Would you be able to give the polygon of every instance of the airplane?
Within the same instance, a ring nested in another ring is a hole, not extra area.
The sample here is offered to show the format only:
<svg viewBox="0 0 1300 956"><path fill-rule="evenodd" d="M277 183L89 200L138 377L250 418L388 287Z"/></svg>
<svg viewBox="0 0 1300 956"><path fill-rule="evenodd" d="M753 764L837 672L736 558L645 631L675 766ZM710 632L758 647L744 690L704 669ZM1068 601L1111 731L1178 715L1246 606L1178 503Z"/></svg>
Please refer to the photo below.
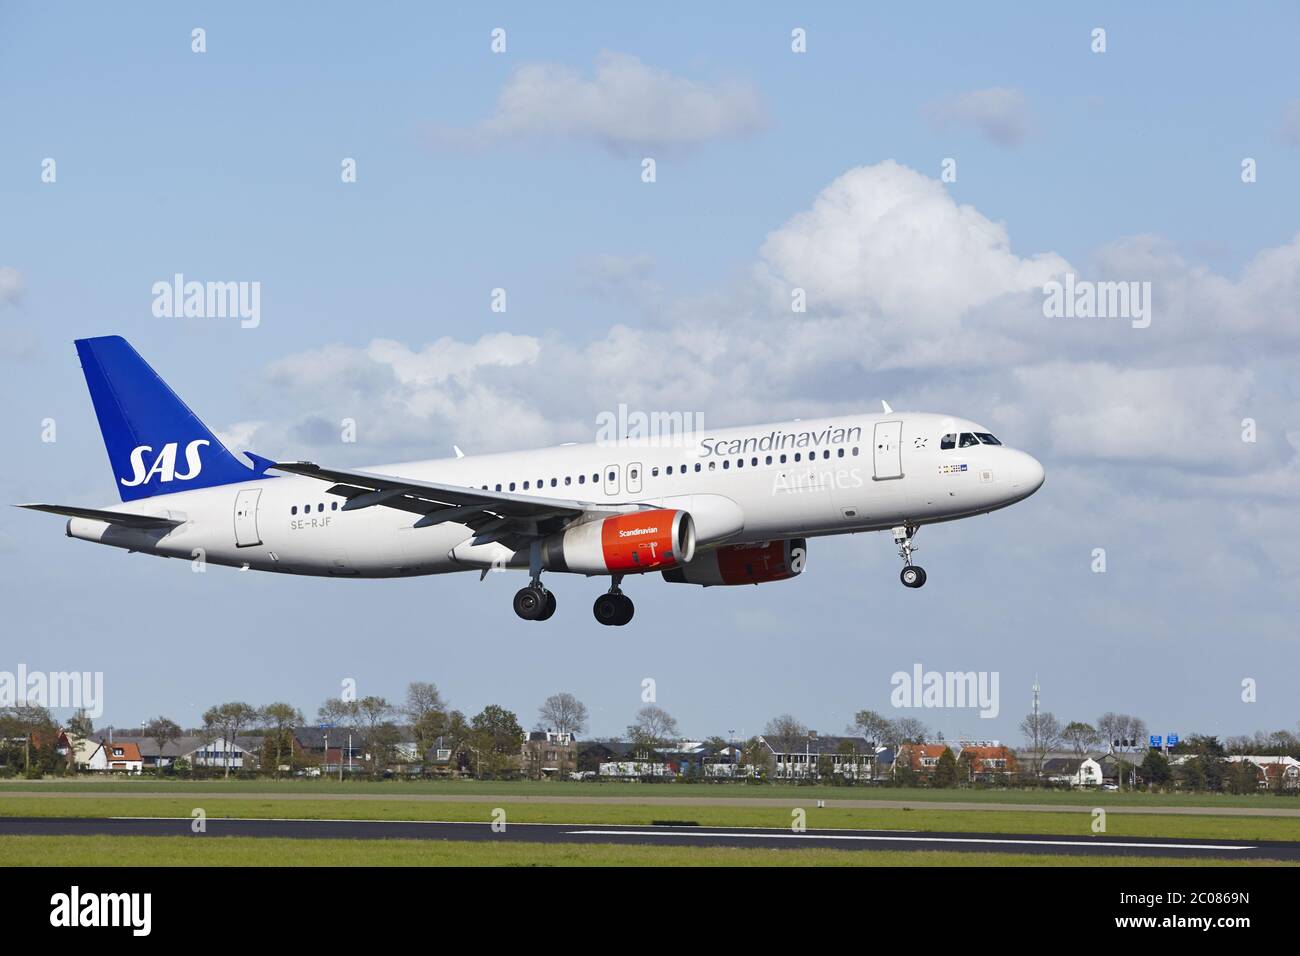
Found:
<svg viewBox="0 0 1300 956"><path fill-rule="evenodd" d="M1044 483L1044 467L1028 453L1003 445L987 428L965 419L933 413L895 413L885 401L882 412L522 451L457 457L348 469L301 461L276 461L245 451L245 461L230 452L124 338L107 336L74 340L122 503L98 508L45 504L17 506L67 516L67 536L146 554L286 574L366 578L413 576L472 570L527 569L530 582L515 594L513 608L522 620L547 621L556 611L556 597L542 582L543 572L609 577L609 589L594 600L593 615L604 626L626 626L635 608L621 586L628 577L658 572L667 581L709 587L767 583L793 578L804 571L809 537L890 530L903 563L900 578L906 588L922 588L927 573L911 560L919 527L992 512L1028 498Z"/></svg>

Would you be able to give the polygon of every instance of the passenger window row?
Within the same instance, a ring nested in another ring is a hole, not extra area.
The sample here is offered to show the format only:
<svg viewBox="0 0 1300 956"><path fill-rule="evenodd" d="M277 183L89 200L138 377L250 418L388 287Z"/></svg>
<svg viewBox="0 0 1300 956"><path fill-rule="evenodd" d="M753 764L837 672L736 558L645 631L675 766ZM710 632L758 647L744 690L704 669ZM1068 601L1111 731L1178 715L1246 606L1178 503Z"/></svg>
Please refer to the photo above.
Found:
<svg viewBox="0 0 1300 956"><path fill-rule="evenodd" d="M981 444L1000 445L1000 440L988 433L949 433L941 437L940 449L965 448ZM566 487L574 485L574 476L545 479L515 481L494 484L495 491L538 490L560 487L560 481ZM783 453L777 456L767 455L761 459L764 466L783 465L818 460L817 451L805 453L796 452L791 455ZM705 469L705 463L695 462L692 466L684 463L678 466L670 465L663 467L664 476L684 476L692 472L699 473ZM733 462L737 470L746 468L746 458L741 457L734 459L721 459L722 470L731 470ZM760 467L760 457L754 456L748 459L748 466L752 468ZM848 449L848 457L860 457L860 447L854 446ZM707 461L707 471L717 471L718 461L714 459ZM840 447L835 450L835 458L846 458L846 447ZM600 472L590 474L591 485L600 484ZM577 485L587 485L586 473L576 476ZM831 449L823 449L820 460L832 459ZM651 477L660 477L660 465L651 468ZM617 482L617 471L609 471L608 482ZM326 511L324 503L316 503L315 509L318 513ZM312 505L308 504L302 507L303 514L312 513ZM338 502L330 502L330 511L338 511ZM297 515L299 510L297 505L291 507L291 514ZM635 470L630 469L630 477L637 478ZM489 484L482 484L481 490L489 490Z"/></svg>
<svg viewBox="0 0 1300 956"><path fill-rule="evenodd" d="M529 491L532 487L540 491L548 486L546 479L538 479L534 485L528 480L494 484L494 491ZM762 463L769 466L776 464L798 463L804 460L804 453L797 452L790 456L784 453L778 456L766 455ZM691 466L685 463L678 466L669 465L662 469L666 476L684 476L691 472ZM553 477L549 479L549 487L556 488L562 480L564 486L571 486L574 482L572 476L566 476L562 479ZM746 459L742 457L733 460L737 469L746 468ZM760 457L754 456L748 460L750 467L760 467ZM699 473L706 469L703 462L694 462L693 471ZM722 459L722 470L730 470L733 459ZM829 448L822 451L822 460L830 460L833 454ZM717 469L717 460L709 460L706 468L712 472ZM860 455L860 447L854 446L848 452L852 458ZM841 447L836 450L836 458L846 458L846 449ZM810 462L817 460L817 452L808 452L805 459ZM651 477L659 477L661 470L658 465L651 468ZM591 474L591 483L595 485L600 483L600 473ZM608 482L617 482L617 471L609 471ZM582 485L586 484L586 474L577 476L577 484ZM635 480L637 476L635 469L629 467L629 477ZM483 483L481 490L489 490L489 485Z"/></svg>

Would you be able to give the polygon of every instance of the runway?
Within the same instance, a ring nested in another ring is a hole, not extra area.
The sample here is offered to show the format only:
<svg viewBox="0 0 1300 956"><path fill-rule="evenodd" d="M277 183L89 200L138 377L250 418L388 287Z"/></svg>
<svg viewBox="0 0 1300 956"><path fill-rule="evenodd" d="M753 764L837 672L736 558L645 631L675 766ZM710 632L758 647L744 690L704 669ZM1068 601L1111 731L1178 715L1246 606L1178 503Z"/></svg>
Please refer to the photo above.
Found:
<svg viewBox="0 0 1300 956"><path fill-rule="evenodd" d="M0 835L31 835L190 836L196 839L213 836L308 839L406 839L456 841L513 841L554 844L624 844L764 848L768 849L913 850L1114 856L1208 857L1237 860L1264 859L1300 862L1300 843L1265 841L1216 841L1157 838L1065 837L1060 835L860 830L809 830L802 832L781 829L678 826L629 826L578 824L508 824L495 831L490 824L462 822L207 818L205 834L193 834L191 818L60 818L0 817Z"/></svg>

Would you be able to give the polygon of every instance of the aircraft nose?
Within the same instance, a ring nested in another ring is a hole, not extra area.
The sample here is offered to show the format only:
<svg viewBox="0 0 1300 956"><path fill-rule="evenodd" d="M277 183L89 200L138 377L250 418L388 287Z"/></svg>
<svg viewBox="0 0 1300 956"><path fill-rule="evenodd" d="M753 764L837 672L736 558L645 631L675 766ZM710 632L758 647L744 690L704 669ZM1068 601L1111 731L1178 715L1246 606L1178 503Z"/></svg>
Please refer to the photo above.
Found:
<svg viewBox="0 0 1300 956"><path fill-rule="evenodd" d="M1018 496L1027 497L1035 492L1043 485L1045 478L1045 472L1041 463L1035 457L1023 452L1016 452L1017 456L1011 467L1011 488Z"/></svg>

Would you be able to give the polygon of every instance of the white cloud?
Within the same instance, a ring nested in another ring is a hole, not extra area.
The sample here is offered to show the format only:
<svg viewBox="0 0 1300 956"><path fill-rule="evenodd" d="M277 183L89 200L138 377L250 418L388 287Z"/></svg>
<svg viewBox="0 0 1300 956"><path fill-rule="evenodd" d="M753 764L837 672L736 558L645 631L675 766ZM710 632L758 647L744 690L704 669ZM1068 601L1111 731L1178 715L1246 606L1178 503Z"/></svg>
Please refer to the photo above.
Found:
<svg viewBox="0 0 1300 956"><path fill-rule="evenodd" d="M956 125L973 125L989 139L998 144L1011 147L1019 146L1028 135L1031 125L1025 96L1021 91L1011 88L997 87L961 93L931 105L928 110L932 122L941 129Z"/></svg>
<svg viewBox="0 0 1300 956"><path fill-rule="evenodd" d="M958 205L940 183L895 162L889 161L854 169L837 178L818 195L809 210L795 216L765 239L757 272L759 282L768 282L773 301L789 312L790 288L799 286L807 291L809 314L842 320L832 333L869 348L869 359L878 366L951 363L955 354L964 363L1000 348L987 329L979 329L983 342L956 342L946 337L961 333L968 312L1012 296L1030 294L1038 297L1045 282L1069 269L1068 262L1051 252L1024 259L1012 253L1007 230L968 205Z"/></svg>
<svg viewBox="0 0 1300 956"><path fill-rule="evenodd" d="M1259 253L1235 280L1190 265L1155 237L1134 237L1101 250L1091 270L1108 276L1148 278L1156 287L1156 313L1151 329L1134 330L1125 322L1047 320L1042 313L1042 284L1071 266L1055 253L1015 254L1004 226L953 200L940 184L892 161L848 171L765 239L754 266L737 285L703 301L677 303L644 327L617 326L586 342L500 333L464 343L445 338L418 351L385 339L361 348L334 346L290 357L272 367L279 391L328 401L327 422L344 415L357 418L364 441L403 454L462 441L484 451L594 438L595 416L624 402L640 410L699 412L714 426L860 410L887 396L897 408L923 408L982 419L1011 442L1084 468L1152 468L1166 490L1186 489L1194 476L1272 474L1266 486L1282 496L1298 491L1286 470L1297 454L1275 423L1254 447L1239 441L1240 419L1266 409L1274 421L1300 411L1287 383L1289 371L1260 362L1244 369L1232 353L1242 335L1275 334L1300 289L1300 240ZM809 313L791 313L789 288L807 288ZM613 275L640 277L647 263L617 259ZM286 440L312 441L316 408Z"/></svg>
<svg viewBox="0 0 1300 956"><path fill-rule="evenodd" d="M1231 457L1228 453L1245 447L1239 438L1241 410L1252 405L1254 375L1248 370L1216 366L1181 366L1165 368L1123 368L1104 363L1053 361L1013 372L1019 390L1008 413L1021 419L1025 428L1041 433L1027 441L1059 458L1175 465L1196 470L1240 470L1254 464L1241 456Z"/></svg>
<svg viewBox="0 0 1300 956"><path fill-rule="evenodd" d="M0 304L15 304L21 297L24 290L24 283L22 275L17 268L7 266L0 266Z"/></svg>
<svg viewBox="0 0 1300 956"><path fill-rule="evenodd" d="M440 130L436 138L451 144L485 145L520 138L561 138L594 141L621 155L643 149L669 149L751 134L765 125L764 110L758 92L748 84L732 81L708 85L648 66L634 56L606 51L597 55L594 76L589 78L566 65L547 63L524 64L513 71L499 95L493 115L468 130Z"/></svg>

